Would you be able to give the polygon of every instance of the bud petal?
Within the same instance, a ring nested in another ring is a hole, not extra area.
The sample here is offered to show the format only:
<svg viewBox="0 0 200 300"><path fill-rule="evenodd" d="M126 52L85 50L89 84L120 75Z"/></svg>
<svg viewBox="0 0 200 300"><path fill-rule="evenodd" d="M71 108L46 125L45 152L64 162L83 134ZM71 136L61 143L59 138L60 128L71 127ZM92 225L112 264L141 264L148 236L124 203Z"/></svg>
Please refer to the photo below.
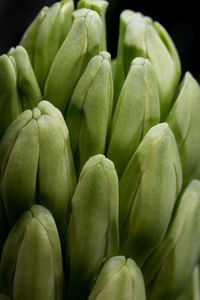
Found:
<svg viewBox="0 0 200 300"><path fill-rule="evenodd" d="M57 229L53 218L50 212L44 207L37 205L33 205L30 209L22 214L11 231L6 241L3 251L0 268L0 291L8 295L16 300L25 299L23 300L39 299L48 300L53 298L58 300L63 298L63 285L64 277L63 272L61 248Z"/></svg>
<svg viewBox="0 0 200 300"><path fill-rule="evenodd" d="M67 216L70 207L70 203L76 184L76 180L74 166L70 146L68 130L64 121L62 114L52 104L47 101L41 101L32 111L28 110L24 112L11 124L3 138L0 145L0 152L2 159L0 163L1 185L1 190L6 213L10 224L13 225L22 212L36 202L46 206L54 215L60 233L65 236Z"/></svg>
<svg viewBox="0 0 200 300"><path fill-rule="evenodd" d="M183 170L183 177L184 185L186 185L190 180L196 176L200 178L198 175L198 168L200 161L199 152L200 154L200 137L198 128L200 127L200 88L198 83L192 76L188 71L184 77L179 88L177 97L175 103L172 108L170 112L166 121L169 125L175 136L178 147Z"/></svg>
<svg viewBox="0 0 200 300"><path fill-rule="evenodd" d="M45 98L52 102L55 106L59 108L64 115L65 115L67 106L75 86L90 58L98 53L101 41L102 27L102 23L100 17L96 12L89 9L83 9L85 8L76 10L73 14L73 21L71 29L67 37L58 52L52 64L45 86L44 92Z"/></svg>
<svg viewBox="0 0 200 300"><path fill-rule="evenodd" d="M119 186L120 213L121 247L120 254L133 258L140 267L145 261L150 254L158 245L162 241L168 226L172 213L176 198L180 191L182 184L182 173L179 155L175 139L171 131L166 123L161 123L151 128L147 133L126 168L121 178Z"/></svg>
<svg viewBox="0 0 200 300"><path fill-rule="evenodd" d="M99 53L99 55L92 58L88 64L83 74L75 87L69 106L66 117L66 122L69 129L73 154L76 160L77 167L80 171L85 162L92 156L96 154L104 153L105 151L107 132L111 116L113 96L113 89L112 74L110 62L110 54L105 51ZM83 142L87 140L87 143Z"/></svg>
<svg viewBox="0 0 200 300"><path fill-rule="evenodd" d="M193 180L186 189L179 200L168 230L164 239L157 249L152 254L145 264L143 270L146 282L149 286L149 299L157 300L170 299L176 299L189 281L190 277L195 266L198 262L200 253L200 248L197 242L200 232L200 181ZM150 265L153 266L151 269Z"/></svg>
<svg viewBox="0 0 200 300"><path fill-rule="evenodd" d="M117 254L119 242L118 233L118 181L116 172L113 163L102 155L97 155L92 157L87 161L82 170L79 181L72 200L72 211L68 231L69 256L71 273L69 295L69 299L81 299L88 294L89 285L101 267L102 260Z"/></svg>
<svg viewBox="0 0 200 300"><path fill-rule="evenodd" d="M116 299L121 300L125 299L128 300L137 299L144 300L146 299L145 292L145 288L142 274L140 270L134 261L130 258L126 260L126 258L122 256L118 256L110 258L106 261L100 273L97 278L96 282L89 296L88 300L114 300Z"/></svg>
<svg viewBox="0 0 200 300"><path fill-rule="evenodd" d="M129 72L125 81L119 97L113 119L111 130L111 135L109 143L107 156L114 162L119 178L121 176L128 162L135 151L138 145L148 130L153 126L159 122L160 114L160 107L158 87L154 71L151 62L147 59L137 57L132 62Z"/></svg>
<svg viewBox="0 0 200 300"><path fill-rule="evenodd" d="M79 9L82 8L86 8L94 10L100 15L102 21L103 27L102 37L101 46L100 50L103 51L107 49L106 44L106 27L105 16L108 5L108 2L104 0L80 0L77 5Z"/></svg>

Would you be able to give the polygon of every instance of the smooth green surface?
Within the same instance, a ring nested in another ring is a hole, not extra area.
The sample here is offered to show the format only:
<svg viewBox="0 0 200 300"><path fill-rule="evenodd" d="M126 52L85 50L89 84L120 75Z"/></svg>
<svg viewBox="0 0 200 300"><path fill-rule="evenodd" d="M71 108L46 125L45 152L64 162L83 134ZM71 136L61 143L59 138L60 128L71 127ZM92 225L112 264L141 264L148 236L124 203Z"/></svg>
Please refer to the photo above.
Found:
<svg viewBox="0 0 200 300"><path fill-rule="evenodd" d="M84 166L80 175L79 181L72 200L72 211L68 231L68 244L70 267L70 272L69 299L85 299L88 294L90 285L100 268L104 259L117 255L119 244L118 219L118 178L113 163L102 155L95 155L88 160Z"/></svg>
<svg viewBox="0 0 200 300"><path fill-rule="evenodd" d="M105 152L107 133L110 122L112 109L113 95L113 87L112 74L110 62L110 54L103 50L98 56L94 56L89 62L85 71L78 82L73 92L69 105L65 120L69 130L71 146L78 172L81 170L84 164L91 156Z"/></svg>
<svg viewBox="0 0 200 300"><path fill-rule="evenodd" d="M119 177L120 178L131 157L148 130L159 122L160 118L160 104L158 87L156 77L151 62L147 59L139 57L132 61L128 74L124 82L117 104L116 109L113 116L110 136L107 155L114 163Z"/></svg>
<svg viewBox="0 0 200 300"><path fill-rule="evenodd" d="M34 300L39 299L44 300L55 299L60 300L63 296L64 275L63 271L61 247L58 233L52 214L45 208L39 205L33 205L30 209L24 212L17 221L10 233L7 239L4 247L0 265L0 291L10 296L14 300Z"/></svg>
<svg viewBox="0 0 200 300"><path fill-rule="evenodd" d="M101 271L98 276L93 288L87 300L125 300L123 299L130 300L134 299L141 300L146 300L145 292L145 288L143 278L141 271L136 264L132 259L127 259L122 256L116 256L109 259L105 262Z"/></svg>
<svg viewBox="0 0 200 300"><path fill-rule="evenodd" d="M44 97L51 102L65 114L70 99L76 84L84 70L88 62L94 55L98 54L100 48L102 29L102 23L99 15L94 10L83 8L77 10L72 14L73 18L72 26L65 40L57 53L50 70L45 84L44 93Z"/></svg>
<svg viewBox="0 0 200 300"><path fill-rule="evenodd" d="M134 154L124 172L120 180L119 187L119 200L120 228L120 254L134 259L139 266L142 266L150 254L159 244L162 240L166 232L172 213L176 199L182 187L182 172L178 150L174 136L167 123L160 123L149 130Z"/></svg>
<svg viewBox="0 0 200 300"><path fill-rule="evenodd" d="M153 300L176 299L189 281L193 270L197 263L198 263L200 252L199 244L197 242L200 232L200 181L196 180L193 180L184 191L177 204L169 227L165 237L160 245L152 254L142 268L146 284L149 284L149 299Z"/></svg>

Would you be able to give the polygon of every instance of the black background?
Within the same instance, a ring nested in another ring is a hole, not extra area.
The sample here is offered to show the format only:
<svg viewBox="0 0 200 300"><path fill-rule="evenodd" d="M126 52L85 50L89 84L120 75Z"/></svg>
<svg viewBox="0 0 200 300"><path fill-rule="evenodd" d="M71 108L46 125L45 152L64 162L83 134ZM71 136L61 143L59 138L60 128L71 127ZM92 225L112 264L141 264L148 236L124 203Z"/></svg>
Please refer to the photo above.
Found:
<svg viewBox="0 0 200 300"><path fill-rule="evenodd" d="M200 80L200 49L199 45L200 31L199 19L200 11L198 7L198 1L192 1L180 2L159 1L158 3L150 1L146 2L142 1L132 1L132 2L125 0L121 1L117 0L110 0L107 12L107 40L108 50L114 59L116 53L118 32L119 26L119 15L121 11L128 8L142 13L148 16L162 24L171 36L178 50L182 66L182 72L190 71L197 80ZM51 0L0 0L0 54L5 53L9 50L9 48L18 44L21 37L28 26L43 6L49 6L56 2Z"/></svg>

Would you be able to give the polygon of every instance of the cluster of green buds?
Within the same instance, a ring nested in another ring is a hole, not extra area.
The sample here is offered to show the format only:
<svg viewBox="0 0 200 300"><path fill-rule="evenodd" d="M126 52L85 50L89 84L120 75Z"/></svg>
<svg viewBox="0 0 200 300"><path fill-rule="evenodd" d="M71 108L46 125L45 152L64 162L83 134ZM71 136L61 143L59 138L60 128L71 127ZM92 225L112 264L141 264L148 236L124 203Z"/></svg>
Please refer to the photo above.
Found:
<svg viewBox="0 0 200 300"><path fill-rule="evenodd" d="M200 88L199 83L189 71L182 75L179 56L174 43L164 27L141 13L125 9L120 16L117 55L113 58L106 45L106 13L109 3L104 0L80 0L75 7L73 0L63 0L41 10L27 29L17 46L0 57L0 300L200 300L200 241Z"/></svg>

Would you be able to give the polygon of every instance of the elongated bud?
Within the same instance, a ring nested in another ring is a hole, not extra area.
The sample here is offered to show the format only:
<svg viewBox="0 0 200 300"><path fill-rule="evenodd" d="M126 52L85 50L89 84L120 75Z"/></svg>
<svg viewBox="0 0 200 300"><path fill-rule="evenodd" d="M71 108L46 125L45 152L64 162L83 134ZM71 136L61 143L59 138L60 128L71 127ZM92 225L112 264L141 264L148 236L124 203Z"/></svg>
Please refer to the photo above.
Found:
<svg viewBox="0 0 200 300"><path fill-rule="evenodd" d="M118 253L119 238L118 227L118 181L116 172L113 163L102 155L97 155L92 157L87 161L82 170L79 181L72 200L72 211L68 231L68 242L70 266L71 271L70 275L69 296L70 299L82 299L88 295L90 285L100 268L103 260L108 258Z"/></svg>
<svg viewBox="0 0 200 300"><path fill-rule="evenodd" d="M145 292L145 288L142 273L140 269L132 259L127 259L122 256L116 256L107 260L104 265L100 273L97 278L97 279L88 299L89 300L116 300L114 299L123 300L125 299L128 300L136 299L141 300L146 300Z"/></svg>
<svg viewBox="0 0 200 300"><path fill-rule="evenodd" d="M190 279L190 280L186 287L180 295L176 300L196 300L200 299L200 276L199 265L198 263L195 267Z"/></svg>
<svg viewBox="0 0 200 300"><path fill-rule="evenodd" d="M118 47L117 60L115 83L116 92L115 97L115 104L117 100L124 80L129 70L132 59L138 56L142 56L150 60L154 68L158 83L161 105L161 120L165 120L166 117L171 107L176 89L180 78L181 72L180 62L178 54L174 44L166 30L157 22L153 22L150 18L144 16L140 13L136 13L130 10L125 10L120 17L120 34Z"/></svg>
<svg viewBox="0 0 200 300"><path fill-rule="evenodd" d="M126 168L121 178L119 186L120 204L120 221L121 247L120 254L133 258L140 267L145 261L150 254L159 244L162 240L166 232L172 213L176 199L182 187L182 171L176 142L172 132L166 123L161 123L151 128L147 133Z"/></svg>
<svg viewBox="0 0 200 300"><path fill-rule="evenodd" d="M193 180L183 193L179 200L174 214L165 238L156 250L152 254L144 265L143 270L146 285L148 285L149 295L149 299L155 300L174 299L179 296L190 279L190 277L195 266L198 262L200 253L200 248L197 240L200 234L200 181Z"/></svg>
<svg viewBox="0 0 200 300"><path fill-rule="evenodd" d="M175 136L179 150L183 171L183 180L185 186L192 178L197 176L200 179L198 168L200 161L199 152L200 154L200 137L198 128L200 127L200 88L198 83L188 71L184 77L179 87L177 97L175 102L170 112L166 121L169 125Z"/></svg>
<svg viewBox="0 0 200 300"><path fill-rule="evenodd" d="M160 118L160 110L159 93L155 74L152 65L148 59L140 58L135 58L132 63L129 72L125 81L119 97L113 119L111 130L111 135L109 143L107 156L114 162L119 178L120 178L128 162L146 133L150 128L158 123Z"/></svg>
<svg viewBox="0 0 200 300"><path fill-rule="evenodd" d="M4 205L9 222L12 226L20 214L26 209L36 202L45 206L50 209L56 220L60 232L65 236L66 224L66 216L68 211L70 199L72 198L76 183L73 161L70 146L68 130L61 113L52 104L47 101L41 101L36 108L24 112L11 124L3 138L0 145L0 155L2 159L0 163L1 189Z"/></svg>
<svg viewBox="0 0 200 300"><path fill-rule="evenodd" d="M46 15L49 9L47 6L43 7L29 26L22 37L21 42L20 40L20 45L24 47L29 55L30 61L33 67L34 58L35 46L35 45L38 33L40 26Z"/></svg>
<svg viewBox="0 0 200 300"><path fill-rule="evenodd" d="M29 108L33 108L42 98L40 90L38 85L32 68L30 62L28 55L26 51L23 47L19 46L15 48L11 48L7 55L0 56L0 112L1 116L0 123L0 139L8 127L18 116L22 111Z"/></svg>
<svg viewBox="0 0 200 300"><path fill-rule="evenodd" d="M73 14L73 21L71 29L67 37L58 52L52 64L45 86L44 94L46 99L47 99L60 109L64 115L66 112L67 106L76 84L90 59L99 52L101 40L102 28L102 23L98 14L95 11L85 8L76 10Z"/></svg>
<svg viewBox="0 0 200 300"><path fill-rule="evenodd" d="M101 45L100 50L103 51L107 50L107 48L106 43L107 45L106 38L106 20L105 22L106 13L108 5L108 2L104 0L80 0L77 5L79 9L82 8L86 8L94 10L100 15L102 22L103 28L102 32Z"/></svg>
<svg viewBox="0 0 200 300"><path fill-rule="evenodd" d="M20 43L25 47L30 54L31 60L32 65L42 92L43 92L44 85L49 71L54 58L59 49L67 35L70 29L72 21L72 14L74 9L74 5L72 0L66 0L54 3L50 8L45 7L37 17L35 21L30 26L25 33Z"/></svg>
<svg viewBox="0 0 200 300"><path fill-rule="evenodd" d="M116 64L114 82L114 88L115 92L114 99L114 108L115 108L123 83L126 77L132 60L136 57L140 56L144 57L146 56L145 49L145 44L143 39L144 31L145 24L151 22L151 18L142 18L140 13L136 14L131 10L124 10L120 16L120 23L119 34ZM132 41L132 46L133 50L129 53L127 58L129 61L127 67L125 63L125 37L128 25L135 19L135 29L136 27L135 35L131 34L132 39L136 41L141 38L141 42L135 45ZM136 20L139 18L143 24L138 24Z"/></svg>
<svg viewBox="0 0 200 300"><path fill-rule="evenodd" d="M31 65L27 52L22 46L18 46L15 48L11 48L7 55L12 59L14 59L14 66L16 67L17 83L17 89L22 107L23 111L30 108L34 108L42 98L41 92Z"/></svg>
<svg viewBox="0 0 200 300"><path fill-rule="evenodd" d="M110 54L105 51L99 53L99 55L92 58L88 64L83 74L78 82L72 95L66 117L66 121L70 134L70 138L72 151L76 160L77 167L80 171L85 162L92 156L96 154L104 153L105 151L107 132L111 117L113 94L113 87L112 74L110 62Z"/></svg>
<svg viewBox="0 0 200 300"><path fill-rule="evenodd" d="M39 205L33 205L30 209L24 212L17 221L10 233L7 239L3 250L0 267L0 292L7 294L14 300L27 300L36 299L40 300L62 299L63 295L63 286L64 280L61 247L57 229L52 215L47 209Z"/></svg>
<svg viewBox="0 0 200 300"><path fill-rule="evenodd" d="M7 55L4 54L0 56L0 104L1 102L0 108L0 112L1 116L0 121L0 138L2 137L4 133L7 128L12 122L21 112L22 110L17 92L16 85L17 85L16 78L16 74L15 69L12 62Z"/></svg>

